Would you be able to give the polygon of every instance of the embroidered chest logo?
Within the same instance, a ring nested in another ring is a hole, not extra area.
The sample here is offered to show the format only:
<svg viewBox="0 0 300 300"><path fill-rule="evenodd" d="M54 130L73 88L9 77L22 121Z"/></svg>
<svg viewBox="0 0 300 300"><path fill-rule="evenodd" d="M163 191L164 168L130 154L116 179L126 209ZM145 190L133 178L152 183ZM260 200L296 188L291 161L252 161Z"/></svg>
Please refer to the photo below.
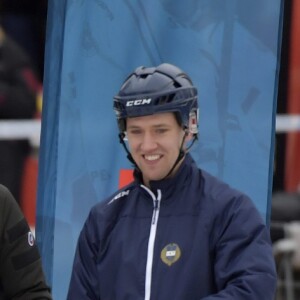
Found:
<svg viewBox="0 0 300 300"><path fill-rule="evenodd" d="M162 251L161 252L161 258L163 262L169 266L170 266L176 262L177 261L178 261L181 255L181 251L178 245L174 243L171 243L164 247Z"/></svg>
<svg viewBox="0 0 300 300"><path fill-rule="evenodd" d="M27 239L28 237L28 244L31 246L35 245L34 244L34 237L32 233L32 232L29 231L28 234Z"/></svg>

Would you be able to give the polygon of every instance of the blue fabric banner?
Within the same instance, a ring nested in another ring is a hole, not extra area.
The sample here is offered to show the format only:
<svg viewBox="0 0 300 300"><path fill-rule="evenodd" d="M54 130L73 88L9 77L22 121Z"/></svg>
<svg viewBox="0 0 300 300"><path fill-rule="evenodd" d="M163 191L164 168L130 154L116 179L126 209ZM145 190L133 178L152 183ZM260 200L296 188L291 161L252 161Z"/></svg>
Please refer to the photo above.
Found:
<svg viewBox="0 0 300 300"><path fill-rule="evenodd" d="M111 1L105 0L49 0L44 87L44 100L39 172L37 227L36 231L48 279L53 288L54 299L65 299L78 235L92 205L108 196L118 188L121 169L132 169L117 138L117 126L112 108L112 101L126 75L140 65L151 66L166 62L177 65L191 76L199 91L200 121L200 141L193 146L192 154L198 165L250 196L267 222L269 218L273 161L273 146L281 29L282 0L248 0L244 1L230 0L154 0L150 1L134 0Z"/></svg>

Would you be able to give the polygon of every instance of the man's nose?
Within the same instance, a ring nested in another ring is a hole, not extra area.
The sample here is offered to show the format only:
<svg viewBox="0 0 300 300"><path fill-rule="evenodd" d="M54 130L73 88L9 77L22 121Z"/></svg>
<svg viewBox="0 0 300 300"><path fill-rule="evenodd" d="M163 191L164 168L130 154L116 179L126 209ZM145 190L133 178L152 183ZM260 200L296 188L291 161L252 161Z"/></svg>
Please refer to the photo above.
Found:
<svg viewBox="0 0 300 300"><path fill-rule="evenodd" d="M141 145L141 149L144 151L148 151L155 150L157 147L157 143L155 139L151 133L145 133L143 137L143 139Z"/></svg>

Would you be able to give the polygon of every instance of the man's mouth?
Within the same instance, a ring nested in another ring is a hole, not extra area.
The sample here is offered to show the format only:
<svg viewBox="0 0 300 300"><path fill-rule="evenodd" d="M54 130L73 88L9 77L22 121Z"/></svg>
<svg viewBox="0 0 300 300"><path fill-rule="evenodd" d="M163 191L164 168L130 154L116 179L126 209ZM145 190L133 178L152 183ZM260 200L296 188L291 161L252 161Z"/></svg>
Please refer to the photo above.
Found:
<svg viewBox="0 0 300 300"><path fill-rule="evenodd" d="M145 160L150 161L154 161L159 159L160 157L160 155L144 155Z"/></svg>

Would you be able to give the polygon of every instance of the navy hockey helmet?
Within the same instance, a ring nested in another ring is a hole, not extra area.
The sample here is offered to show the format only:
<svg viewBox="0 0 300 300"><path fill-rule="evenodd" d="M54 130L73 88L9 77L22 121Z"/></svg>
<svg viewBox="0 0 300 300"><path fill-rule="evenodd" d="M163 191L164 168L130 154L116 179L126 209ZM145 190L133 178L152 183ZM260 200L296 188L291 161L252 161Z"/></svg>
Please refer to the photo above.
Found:
<svg viewBox="0 0 300 300"><path fill-rule="evenodd" d="M156 67L146 67L142 66L137 68L134 72L130 74L124 82L119 92L114 98L114 110L116 115L120 133L126 132L126 119L130 117L136 117L168 112L174 112L179 123L185 130L189 127L189 118L194 115L194 121L190 129L192 133L197 134L198 103L197 100L197 91L188 75L174 65L164 63Z"/></svg>

